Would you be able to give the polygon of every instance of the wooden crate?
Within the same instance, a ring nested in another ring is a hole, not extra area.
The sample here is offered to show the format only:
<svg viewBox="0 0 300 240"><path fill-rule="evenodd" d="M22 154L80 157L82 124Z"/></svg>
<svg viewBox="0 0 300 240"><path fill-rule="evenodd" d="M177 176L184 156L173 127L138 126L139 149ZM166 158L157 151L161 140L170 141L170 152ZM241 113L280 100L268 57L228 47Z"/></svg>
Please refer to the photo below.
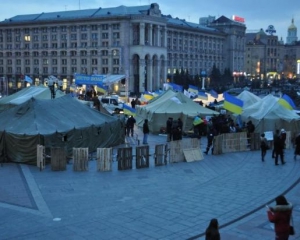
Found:
<svg viewBox="0 0 300 240"><path fill-rule="evenodd" d="M66 153L65 148L56 147L52 147L54 148L51 148L51 170L54 171L62 171L66 170Z"/></svg>
<svg viewBox="0 0 300 240"><path fill-rule="evenodd" d="M118 165L118 170L123 170L132 169L132 147L128 147L124 148L119 148L117 153Z"/></svg>
<svg viewBox="0 0 300 240"><path fill-rule="evenodd" d="M44 169L46 164L45 157L45 147L42 145L37 145L37 167L41 170L43 170Z"/></svg>
<svg viewBox="0 0 300 240"><path fill-rule="evenodd" d="M112 169L112 148L97 148L97 171L111 171Z"/></svg>
<svg viewBox="0 0 300 240"><path fill-rule="evenodd" d="M136 147L136 167L137 169L142 168L149 168L149 146L147 145L145 146L140 146Z"/></svg>
<svg viewBox="0 0 300 240"><path fill-rule="evenodd" d="M73 148L73 170L76 171L88 171L88 165L89 153L88 148Z"/></svg>
<svg viewBox="0 0 300 240"><path fill-rule="evenodd" d="M166 154L167 154L165 145L163 144L158 144L160 145L155 145L155 152L154 154L155 166L159 166L166 165L167 163L166 159L167 161Z"/></svg>

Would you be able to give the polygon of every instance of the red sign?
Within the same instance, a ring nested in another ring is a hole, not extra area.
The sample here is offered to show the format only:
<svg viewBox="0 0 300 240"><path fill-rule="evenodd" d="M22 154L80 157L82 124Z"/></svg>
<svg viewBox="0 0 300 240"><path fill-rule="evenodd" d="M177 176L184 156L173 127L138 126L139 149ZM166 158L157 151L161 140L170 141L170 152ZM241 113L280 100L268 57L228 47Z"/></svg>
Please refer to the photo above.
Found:
<svg viewBox="0 0 300 240"><path fill-rule="evenodd" d="M244 23L245 21L245 19L241 17L233 15L232 18L234 21L240 22Z"/></svg>

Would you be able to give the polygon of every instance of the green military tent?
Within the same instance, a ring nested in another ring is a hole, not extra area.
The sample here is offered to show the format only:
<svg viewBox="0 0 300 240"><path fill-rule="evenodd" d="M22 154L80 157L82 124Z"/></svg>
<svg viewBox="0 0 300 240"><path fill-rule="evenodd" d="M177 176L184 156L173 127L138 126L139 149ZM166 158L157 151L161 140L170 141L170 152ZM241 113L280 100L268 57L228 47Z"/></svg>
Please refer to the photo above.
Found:
<svg viewBox="0 0 300 240"><path fill-rule="evenodd" d="M36 163L37 147L38 144L44 145L49 153L51 147L62 147L66 149L68 156L71 157L73 147L82 147L89 148L90 153L101 147L112 147L124 143L124 127L122 121L116 117L104 114L85 105L67 95L62 97L54 99L40 99L32 98L23 103L0 113L0 162L4 161L33 164Z"/></svg>

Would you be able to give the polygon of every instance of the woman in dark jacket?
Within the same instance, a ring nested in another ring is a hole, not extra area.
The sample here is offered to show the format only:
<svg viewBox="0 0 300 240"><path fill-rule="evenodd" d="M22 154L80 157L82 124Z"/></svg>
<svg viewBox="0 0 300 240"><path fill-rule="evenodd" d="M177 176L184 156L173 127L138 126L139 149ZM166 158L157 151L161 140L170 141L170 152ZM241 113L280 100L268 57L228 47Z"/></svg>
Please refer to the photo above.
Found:
<svg viewBox="0 0 300 240"><path fill-rule="evenodd" d="M274 223L275 227L276 240L288 240L289 236L290 224L290 220L292 212L292 204L287 202L286 198L283 195L279 196L275 199L276 203L276 207L270 207L267 213L268 213L268 218L270 222Z"/></svg>
<svg viewBox="0 0 300 240"><path fill-rule="evenodd" d="M207 228L205 234L205 240L220 240L220 236L219 229L218 220L216 219L211 219L211 220L208 227Z"/></svg>
<svg viewBox="0 0 300 240"><path fill-rule="evenodd" d="M149 132L148 119L145 119L143 126L143 131L144 135L143 140L143 144L148 144L148 138Z"/></svg>

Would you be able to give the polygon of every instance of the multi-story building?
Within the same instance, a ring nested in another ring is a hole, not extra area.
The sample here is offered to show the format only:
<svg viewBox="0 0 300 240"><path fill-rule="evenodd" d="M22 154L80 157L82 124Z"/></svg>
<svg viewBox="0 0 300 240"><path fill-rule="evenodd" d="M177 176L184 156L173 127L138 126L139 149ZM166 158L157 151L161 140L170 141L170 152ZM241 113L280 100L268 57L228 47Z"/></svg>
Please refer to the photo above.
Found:
<svg viewBox="0 0 300 240"><path fill-rule="evenodd" d="M204 26L162 14L158 4L154 3L149 5L130 7L122 6L111 8L106 8L22 15L13 17L0 23L0 75L8 78L10 88L22 86L24 76L30 76L36 85L43 84L49 75L54 75L63 81L64 89L74 82L74 73L89 74L100 74L109 75L118 74L126 76L129 92L142 92L146 90L155 90L161 88L167 79L167 74L171 79L176 69L188 70L191 75L199 74L203 70L209 72L214 63L222 71L226 68L236 71L244 72L245 25L231 20L223 16L211 22L208 26Z"/></svg>
<svg viewBox="0 0 300 240"><path fill-rule="evenodd" d="M251 79L264 79L268 77L279 79L283 76L281 76L283 70L284 46L282 42L278 40L278 36L266 34L262 28L259 32L255 33L246 33L246 37L247 41L246 43L245 62L246 71L248 75Z"/></svg>
<svg viewBox="0 0 300 240"><path fill-rule="evenodd" d="M292 24L288 28L287 35L288 33L287 41L285 45L282 39L279 40L277 36L272 34L266 34L263 29L256 33L246 33L246 38L245 67L246 71L250 78L262 79L271 78L277 79L281 79L282 77L291 79L293 78L300 77L300 44L297 40L297 28L294 24L294 20L292 18Z"/></svg>

